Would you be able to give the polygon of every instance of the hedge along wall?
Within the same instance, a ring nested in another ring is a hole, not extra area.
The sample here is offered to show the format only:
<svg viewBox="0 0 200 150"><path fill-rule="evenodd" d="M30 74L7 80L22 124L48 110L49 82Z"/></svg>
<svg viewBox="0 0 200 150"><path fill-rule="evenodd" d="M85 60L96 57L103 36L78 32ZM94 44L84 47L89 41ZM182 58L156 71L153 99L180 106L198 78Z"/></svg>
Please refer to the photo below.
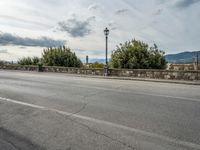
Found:
<svg viewBox="0 0 200 150"><path fill-rule="evenodd" d="M127 77L144 78L164 79L181 80L200 80L200 71L182 71L164 70L160 70L140 69L131 69L133 70L127 69L109 69L109 76ZM53 72L64 73L73 74L92 75L96 75L103 76L104 74L104 70L102 69L93 69L77 68L57 67L49 67L45 66L41 69L45 72ZM2 65L4 66L0 66L0 69L11 70L31 71L38 71L38 67L36 66L29 66L11 65Z"/></svg>

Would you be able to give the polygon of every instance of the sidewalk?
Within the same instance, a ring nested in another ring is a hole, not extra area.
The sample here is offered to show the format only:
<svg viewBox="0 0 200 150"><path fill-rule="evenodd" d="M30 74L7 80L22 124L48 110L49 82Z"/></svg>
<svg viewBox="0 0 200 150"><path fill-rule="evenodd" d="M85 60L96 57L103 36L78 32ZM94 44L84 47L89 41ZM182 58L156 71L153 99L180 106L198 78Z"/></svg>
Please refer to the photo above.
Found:
<svg viewBox="0 0 200 150"><path fill-rule="evenodd" d="M179 84L194 85L200 85L200 80L196 81L192 81L180 80L173 80L159 79L143 78L129 77L125 77L109 76L105 76L91 75L75 74L60 73L56 73L56 74L60 74L64 75L63 74L67 76L79 77L92 78L107 79L124 80L141 81L152 82L169 83ZM28 71L11 70L8 71L16 72L33 73L38 74L38 72ZM55 72L40 72L39 74L49 73L51 74L55 74ZM1 70L0 68L0 71L4 71L6 70Z"/></svg>
<svg viewBox="0 0 200 150"><path fill-rule="evenodd" d="M191 81L179 80L175 80L159 79L143 78L128 77L124 77L110 76L101 76L89 75L85 75L69 74L65 74L69 76L79 77L92 78L107 79L123 80L141 81L154 82L169 83L180 84L195 85L200 85L200 80L196 81Z"/></svg>

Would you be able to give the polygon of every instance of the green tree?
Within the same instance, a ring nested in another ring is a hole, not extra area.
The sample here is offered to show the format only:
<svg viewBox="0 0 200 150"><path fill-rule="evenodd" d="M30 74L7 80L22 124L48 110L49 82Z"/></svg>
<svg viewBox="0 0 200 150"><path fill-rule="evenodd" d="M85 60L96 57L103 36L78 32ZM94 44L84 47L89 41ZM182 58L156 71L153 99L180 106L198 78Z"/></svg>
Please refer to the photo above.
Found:
<svg viewBox="0 0 200 150"><path fill-rule="evenodd" d="M64 45L63 47L53 48L44 49L43 52L42 57L42 61L44 65L49 66L56 66L73 67L81 67L82 65L82 63L80 59L79 60L75 53L71 52L70 48L66 48Z"/></svg>
<svg viewBox="0 0 200 150"><path fill-rule="evenodd" d="M40 63L40 58L36 57L30 58L32 57L24 57L20 59L19 59L17 63L21 65L38 65L39 61Z"/></svg>
<svg viewBox="0 0 200 150"><path fill-rule="evenodd" d="M97 62L90 64L90 67L93 68L104 68L104 64Z"/></svg>
<svg viewBox="0 0 200 150"><path fill-rule="evenodd" d="M117 68L137 69L164 69L166 65L166 61L164 56L164 52L158 49L157 45L155 43L154 46L150 47L146 43L133 39L135 40L128 41L123 44L120 44L116 49L112 55L111 57L111 61L110 63L112 67Z"/></svg>
<svg viewBox="0 0 200 150"><path fill-rule="evenodd" d="M0 65L4 65L6 63L4 61L0 60Z"/></svg>
<svg viewBox="0 0 200 150"><path fill-rule="evenodd" d="M23 65L32 65L32 61L31 57L24 57L18 60L18 64Z"/></svg>
<svg viewBox="0 0 200 150"><path fill-rule="evenodd" d="M149 66L153 69L165 69L166 67L166 62L167 64L164 54L166 53L158 49L157 45L155 43L153 47L150 47L149 56Z"/></svg>
<svg viewBox="0 0 200 150"><path fill-rule="evenodd" d="M38 65L41 61L42 60L38 57L33 57L32 60L32 64L34 65Z"/></svg>

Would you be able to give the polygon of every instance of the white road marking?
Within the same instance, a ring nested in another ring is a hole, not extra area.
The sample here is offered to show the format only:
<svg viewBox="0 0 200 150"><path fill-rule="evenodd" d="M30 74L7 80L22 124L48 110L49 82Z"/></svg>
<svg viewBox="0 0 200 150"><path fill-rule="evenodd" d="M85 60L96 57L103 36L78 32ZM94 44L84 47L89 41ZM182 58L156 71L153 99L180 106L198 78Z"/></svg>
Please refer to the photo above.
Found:
<svg viewBox="0 0 200 150"><path fill-rule="evenodd" d="M112 127L118 128L132 132L146 136L153 138L160 139L167 142L173 143L175 144L184 146L197 149L200 149L200 145L194 143L183 141L173 138L157 134L141 130L133 128L118 124L106 121L93 118L85 116L82 116L77 114L73 114L68 112L62 111L55 109L42 106L32 104L11 99L0 97L0 101L3 101L7 102L21 105L26 106L33 108L50 111L53 112L63 115L68 116L74 117L75 118L84 120L98 124L100 124Z"/></svg>

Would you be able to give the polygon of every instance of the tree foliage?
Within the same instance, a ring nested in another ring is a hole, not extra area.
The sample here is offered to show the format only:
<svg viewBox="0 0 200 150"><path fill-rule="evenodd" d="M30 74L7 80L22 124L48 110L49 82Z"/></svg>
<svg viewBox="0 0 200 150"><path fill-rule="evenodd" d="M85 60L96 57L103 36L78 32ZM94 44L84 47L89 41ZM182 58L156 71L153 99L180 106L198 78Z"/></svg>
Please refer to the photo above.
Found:
<svg viewBox="0 0 200 150"><path fill-rule="evenodd" d="M56 66L73 67L81 67L82 65L82 63L80 59L79 60L75 53L71 52L70 48L66 48L64 45L63 47L53 48L44 49L42 56L42 61L44 65L49 66Z"/></svg>
<svg viewBox="0 0 200 150"><path fill-rule="evenodd" d="M119 45L114 52L111 57L111 61L110 63L112 67L117 68L137 69L164 69L166 65L166 61L164 56L164 52L158 49L157 45L155 44L151 47L147 46L149 45L143 42L139 41L138 41L134 39L134 40L129 41Z"/></svg>
<svg viewBox="0 0 200 150"><path fill-rule="evenodd" d="M32 57L24 57L20 59L19 59L17 63L21 65L38 65L40 61L40 58L36 57L30 58Z"/></svg>
<svg viewBox="0 0 200 150"><path fill-rule="evenodd" d="M97 62L90 64L90 68L104 68L104 64Z"/></svg>
<svg viewBox="0 0 200 150"><path fill-rule="evenodd" d="M0 60L0 65L4 65L6 63L4 61Z"/></svg>

